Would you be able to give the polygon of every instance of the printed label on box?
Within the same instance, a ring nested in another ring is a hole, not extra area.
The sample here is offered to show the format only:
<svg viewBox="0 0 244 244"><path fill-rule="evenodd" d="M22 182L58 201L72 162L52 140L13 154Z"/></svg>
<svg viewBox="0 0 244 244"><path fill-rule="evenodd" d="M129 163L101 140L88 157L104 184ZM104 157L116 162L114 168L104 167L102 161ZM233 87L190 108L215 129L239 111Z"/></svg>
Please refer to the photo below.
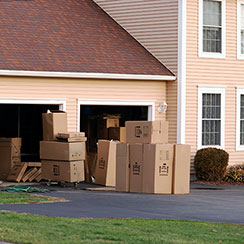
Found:
<svg viewBox="0 0 244 244"><path fill-rule="evenodd" d="M141 126L136 126L135 129L135 136L139 138L141 137L142 133Z"/></svg>
<svg viewBox="0 0 244 244"><path fill-rule="evenodd" d="M144 138L149 137L149 132L150 134L149 130L149 126L143 126L143 136Z"/></svg>
<svg viewBox="0 0 244 244"><path fill-rule="evenodd" d="M136 161L134 165L133 163L133 175L140 175L140 164L139 166L137 162Z"/></svg>
<svg viewBox="0 0 244 244"><path fill-rule="evenodd" d="M169 170L169 165L168 167L167 163L163 163L163 164L159 166L159 175L162 176L168 176Z"/></svg>
<svg viewBox="0 0 244 244"><path fill-rule="evenodd" d="M103 157L101 157L101 159L99 161L99 168L104 169L105 167L105 161Z"/></svg>
<svg viewBox="0 0 244 244"><path fill-rule="evenodd" d="M60 175L60 167L57 165L53 165L53 175L58 176Z"/></svg>

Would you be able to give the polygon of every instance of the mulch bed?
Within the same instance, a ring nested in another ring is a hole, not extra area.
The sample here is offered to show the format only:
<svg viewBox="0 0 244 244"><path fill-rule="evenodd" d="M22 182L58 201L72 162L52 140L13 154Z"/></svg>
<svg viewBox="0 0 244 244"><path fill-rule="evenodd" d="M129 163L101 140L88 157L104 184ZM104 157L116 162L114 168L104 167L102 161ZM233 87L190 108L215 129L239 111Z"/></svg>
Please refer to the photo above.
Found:
<svg viewBox="0 0 244 244"><path fill-rule="evenodd" d="M236 186L234 185L239 186L244 186L244 183L227 182L225 181L203 181L197 180L193 182L199 184L211 185L215 185L222 186L220 185L231 186Z"/></svg>

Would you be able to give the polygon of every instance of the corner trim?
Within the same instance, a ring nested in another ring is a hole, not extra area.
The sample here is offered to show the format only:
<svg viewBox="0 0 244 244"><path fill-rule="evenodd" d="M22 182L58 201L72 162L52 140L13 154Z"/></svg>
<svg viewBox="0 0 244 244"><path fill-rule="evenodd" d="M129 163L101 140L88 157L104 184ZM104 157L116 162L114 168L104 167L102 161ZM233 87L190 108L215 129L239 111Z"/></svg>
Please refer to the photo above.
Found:
<svg viewBox="0 0 244 244"><path fill-rule="evenodd" d="M180 144L184 144L185 142L185 133L186 111L186 34L187 4L186 0L178 0L178 82L177 87L178 85L177 107L177 143Z"/></svg>

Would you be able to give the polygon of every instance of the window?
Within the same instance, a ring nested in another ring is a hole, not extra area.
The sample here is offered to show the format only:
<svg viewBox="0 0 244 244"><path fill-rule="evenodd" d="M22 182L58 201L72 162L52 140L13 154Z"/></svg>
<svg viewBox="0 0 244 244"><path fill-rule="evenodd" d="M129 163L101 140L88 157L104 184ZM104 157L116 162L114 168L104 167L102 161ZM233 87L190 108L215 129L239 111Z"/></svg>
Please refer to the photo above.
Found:
<svg viewBox="0 0 244 244"><path fill-rule="evenodd" d="M244 88L238 88L237 91L237 102L236 100L237 106L237 118L236 123L237 121L236 128L236 150L244 150Z"/></svg>
<svg viewBox="0 0 244 244"><path fill-rule="evenodd" d="M200 0L199 23L200 24L199 29L200 33L199 34L199 56L204 57L224 57L224 51L225 53L224 46L225 41L224 38L224 12L225 7L224 4L224 0Z"/></svg>
<svg viewBox="0 0 244 244"><path fill-rule="evenodd" d="M237 46L238 58L243 59L244 59L244 1L240 1L238 2L237 13Z"/></svg>
<svg viewBox="0 0 244 244"><path fill-rule="evenodd" d="M199 88L199 116L198 121L199 119L198 126L198 148L209 147L209 146L223 148L224 140L224 96L225 96L224 92L224 88Z"/></svg>

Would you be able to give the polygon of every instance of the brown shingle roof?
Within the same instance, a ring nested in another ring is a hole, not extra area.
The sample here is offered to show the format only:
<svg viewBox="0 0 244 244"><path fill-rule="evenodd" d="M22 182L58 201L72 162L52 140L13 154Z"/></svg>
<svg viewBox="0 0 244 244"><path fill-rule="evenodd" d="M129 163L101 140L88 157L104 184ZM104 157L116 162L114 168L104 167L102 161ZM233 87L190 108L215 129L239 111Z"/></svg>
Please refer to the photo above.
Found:
<svg viewBox="0 0 244 244"><path fill-rule="evenodd" d="M107 73L130 74L171 75L173 74L155 58L99 7L91 0L5 0L0 2L0 69L5 70L57 71L70 72L90 72Z"/></svg>

